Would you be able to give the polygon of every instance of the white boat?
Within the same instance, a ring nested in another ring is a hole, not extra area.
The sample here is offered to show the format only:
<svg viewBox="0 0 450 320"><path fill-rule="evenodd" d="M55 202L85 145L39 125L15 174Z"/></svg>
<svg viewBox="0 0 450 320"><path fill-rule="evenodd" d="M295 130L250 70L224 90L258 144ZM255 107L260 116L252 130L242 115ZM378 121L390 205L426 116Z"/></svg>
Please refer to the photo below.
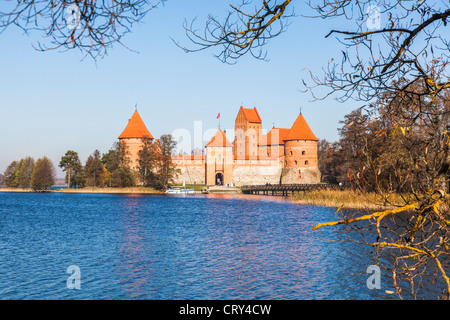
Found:
<svg viewBox="0 0 450 320"><path fill-rule="evenodd" d="M170 188L164 193L169 194L187 194L194 193L194 189L190 189L176 188Z"/></svg>

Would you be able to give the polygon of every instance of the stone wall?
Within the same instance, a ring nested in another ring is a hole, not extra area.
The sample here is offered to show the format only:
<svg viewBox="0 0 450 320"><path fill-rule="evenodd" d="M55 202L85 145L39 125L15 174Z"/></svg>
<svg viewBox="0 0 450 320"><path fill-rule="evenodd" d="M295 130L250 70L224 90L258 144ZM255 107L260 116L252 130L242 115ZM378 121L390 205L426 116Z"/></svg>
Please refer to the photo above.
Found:
<svg viewBox="0 0 450 320"><path fill-rule="evenodd" d="M205 184L205 168L204 164L199 166L193 166L177 167L180 171L179 175L173 181L174 184L181 185L183 184L183 179L185 178L186 185L187 184Z"/></svg>
<svg viewBox="0 0 450 320"><path fill-rule="evenodd" d="M237 186L250 185L279 184L281 179L281 184L316 184L320 183L321 174L317 168L285 168L283 169L281 165L274 165L240 164L234 166L232 174L232 183ZM176 167L181 171L177 178L173 180L173 183L177 185L182 185L183 181L183 174L185 174L185 178L186 184L205 184L205 165L189 165L184 167Z"/></svg>
<svg viewBox="0 0 450 320"><path fill-rule="evenodd" d="M270 166L244 165L234 166L233 179L233 184L237 186L248 185L262 185L267 183L272 184L279 184L282 168L278 165Z"/></svg>
<svg viewBox="0 0 450 320"><path fill-rule="evenodd" d="M302 169L294 168L286 168L282 170L282 176L281 178L282 184L316 184L320 183L321 175L320 171L316 168L300 168Z"/></svg>

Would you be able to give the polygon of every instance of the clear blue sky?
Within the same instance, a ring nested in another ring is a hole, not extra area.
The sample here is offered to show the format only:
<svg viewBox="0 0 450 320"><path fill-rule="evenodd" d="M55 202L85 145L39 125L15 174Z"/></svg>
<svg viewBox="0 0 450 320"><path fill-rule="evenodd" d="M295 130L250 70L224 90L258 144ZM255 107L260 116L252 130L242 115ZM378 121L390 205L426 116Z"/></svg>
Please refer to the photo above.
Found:
<svg viewBox="0 0 450 320"><path fill-rule="evenodd" d="M257 107L263 122L263 128L270 129L273 122L278 127L290 127L298 115L300 106L307 121L318 138L334 141L338 139L337 129L343 116L359 105L352 102L340 104L332 99L310 103L311 95L300 92L303 78L308 78L305 67L322 76L321 68L332 58L339 56L341 48L336 39L324 38L330 29L338 27L339 20L326 21L301 17L307 8L299 1L295 9L298 17L292 19L288 31L270 42L267 48L269 61L260 61L249 56L243 58L235 65L224 64L213 56L217 51L212 50L187 54L173 44L171 37L188 46L182 25L184 19L199 18L198 28L202 27L201 21L210 13L216 16L225 16L228 1L198 1L170 0L164 6L149 13L141 24L134 27L133 31L124 38L124 43L138 53L127 50L119 45L110 50L108 56L96 62L89 58L81 61L82 55L77 49L70 52L37 52L31 45L42 39L37 35L26 36L19 28L10 28L0 36L1 57L0 66L0 172L4 171L10 162L26 156L37 158L47 156L57 165L62 155L69 149L78 152L82 163L97 148L103 153L110 148L126 125L137 102L139 111L150 132L155 137L181 129L193 132L194 121L202 121L203 132L217 127L216 115L221 112L221 129L233 129L236 115L240 106ZM58 169L58 177L64 176Z"/></svg>

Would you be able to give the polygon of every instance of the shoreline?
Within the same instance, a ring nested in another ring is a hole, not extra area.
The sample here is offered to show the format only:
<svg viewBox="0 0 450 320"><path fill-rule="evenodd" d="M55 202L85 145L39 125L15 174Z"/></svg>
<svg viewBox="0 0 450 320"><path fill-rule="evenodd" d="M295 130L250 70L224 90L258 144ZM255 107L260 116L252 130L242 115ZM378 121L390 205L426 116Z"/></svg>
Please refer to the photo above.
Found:
<svg viewBox="0 0 450 320"><path fill-rule="evenodd" d="M323 190L311 191L304 193L298 193L284 197L287 200L295 204L304 205L321 206L338 209L339 208L353 210L374 211L372 210L382 211L395 208L397 207L393 205L383 205L380 197L374 194L364 194L349 190L336 190L327 189ZM65 188L42 191L35 191L31 189L13 188L0 188L0 192L11 193L61 193L74 194L72 193L87 194L151 194L160 195L166 192L148 187L128 187L124 188L118 187L108 187L104 188L96 187L86 187L77 189L67 189ZM210 188L210 194L241 194L241 191L236 189L230 190L226 190L223 188ZM202 194L201 190L195 190L193 194ZM271 196L267 195L267 197L278 197L276 196Z"/></svg>
<svg viewBox="0 0 450 320"><path fill-rule="evenodd" d="M159 190L153 188L147 187L107 187L103 188L99 187L87 187L83 188L76 188L66 189L68 188L53 189L42 191L35 191L31 189L17 188L0 188L0 192L11 193L79 193L102 194L165 194L165 191ZM242 193L237 189L232 189L228 190L224 189L215 189L211 188L210 193L218 194L221 193L231 194L235 194ZM202 194L202 190L194 190L194 194Z"/></svg>
<svg viewBox="0 0 450 320"><path fill-rule="evenodd" d="M165 191L160 191L152 188L142 187L117 188L107 187L108 188L91 187L84 187L86 188L72 189L68 189L64 188L58 189L54 189L42 191L35 191L31 189L11 188L0 188L0 192L21 193L89 193L108 194L121 193L126 194L126 193L130 194L134 193L147 194L163 194Z"/></svg>

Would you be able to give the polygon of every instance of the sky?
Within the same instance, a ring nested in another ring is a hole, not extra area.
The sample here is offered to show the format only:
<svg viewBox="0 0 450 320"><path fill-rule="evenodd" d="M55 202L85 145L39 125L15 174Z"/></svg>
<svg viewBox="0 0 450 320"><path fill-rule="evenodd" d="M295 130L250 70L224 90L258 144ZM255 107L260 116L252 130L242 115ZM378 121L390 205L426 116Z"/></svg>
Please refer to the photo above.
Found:
<svg viewBox="0 0 450 320"><path fill-rule="evenodd" d="M135 104L150 133L157 139L161 134L186 132L192 136L192 147L201 142L205 145L218 127L217 116L220 112L220 127L226 130L231 142L234 126L234 121L240 107L251 108L256 107L262 119L263 128L269 131L272 126L291 128L300 110L318 139L338 140L338 128L345 115L360 105L354 102L339 103L332 98L313 102L311 94L302 92L302 79L309 79L308 69L322 77L322 68L343 49L335 38L324 38L331 28L348 27L351 21L312 19L301 16L310 12L302 1L295 4L296 17L291 19L287 31L269 42L266 48L268 61L262 61L246 55L234 65L224 64L213 55L219 53L218 48L194 53L186 53L174 44L173 39L186 46L190 44L184 33L183 21L199 18L198 29L209 14L224 18L228 9L226 1L186 0L168 0L164 6L150 12L123 40L130 50L118 45L112 48L104 58L94 61L77 50L65 52L54 51L38 52L31 46L39 41L45 41L40 34L25 35L18 27L11 27L0 35L0 172L4 172L9 163L27 156L38 158L46 156L52 160L56 167L67 150L77 151L83 164L94 149L106 153L117 139L135 110ZM194 137L194 127L201 128L201 138ZM58 169L57 177L63 177L62 171Z"/></svg>

